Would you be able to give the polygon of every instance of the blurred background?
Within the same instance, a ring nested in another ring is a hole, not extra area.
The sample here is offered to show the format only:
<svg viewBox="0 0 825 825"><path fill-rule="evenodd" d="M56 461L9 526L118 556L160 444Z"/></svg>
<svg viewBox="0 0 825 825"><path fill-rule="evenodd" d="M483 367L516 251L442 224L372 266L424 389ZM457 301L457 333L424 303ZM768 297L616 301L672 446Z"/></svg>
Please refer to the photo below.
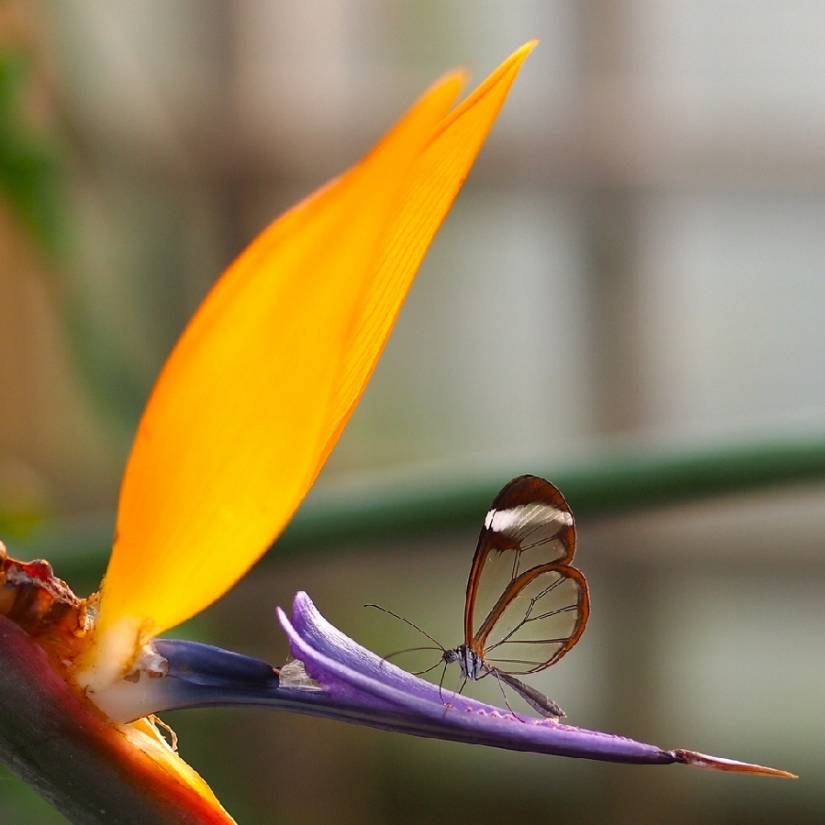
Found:
<svg viewBox="0 0 825 825"><path fill-rule="evenodd" d="M487 500L512 476L526 471L577 480L568 497L580 518L579 564L592 583L593 617L583 640L564 661L531 681L566 708L571 722L648 741L768 764L801 774L795 783L710 774L686 768L619 766L477 749L260 711L170 713L184 757L202 772L239 823L430 823L452 818L479 823L821 823L825 814L825 551L825 266L825 5L815 0L390 0L0 0L0 531L13 553L48 556L78 591L90 592L104 569L120 474L142 405L160 366L186 320L221 270L279 212L358 158L430 82L448 68L465 64L478 82L524 40L541 38L452 212L432 247L371 384L307 506L326 519L387 489L396 491L405 529L301 536L278 548L222 601L179 631L279 663L287 649L272 612L304 588L331 622L381 654L421 642L398 621L360 606L375 601L417 622L447 646L459 643L465 581ZM11 825L65 821L8 774L0 774L0 820ZM475 483L487 491L468 517L437 525L420 501L456 496ZM691 465L691 456L705 457L688 495L655 493ZM733 453L767 469L758 484L739 483L728 459ZM641 492L609 508L615 468L637 467L614 483Z"/></svg>

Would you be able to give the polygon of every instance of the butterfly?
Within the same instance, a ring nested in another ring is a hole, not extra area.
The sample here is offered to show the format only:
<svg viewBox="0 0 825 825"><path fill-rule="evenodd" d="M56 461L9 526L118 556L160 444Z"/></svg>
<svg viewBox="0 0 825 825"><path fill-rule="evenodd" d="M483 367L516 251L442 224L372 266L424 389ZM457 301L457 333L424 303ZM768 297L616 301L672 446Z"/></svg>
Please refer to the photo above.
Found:
<svg viewBox="0 0 825 825"><path fill-rule="evenodd" d="M589 590L584 575L571 565L576 545L575 522L571 511L561 492L550 482L532 475L524 475L510 481L498 494L486 516L477 544L468 580L464 613L464 642L453 649L444 650L442 659L445 664L458 663L464 680L475 681L489 675L508 685L541 715L557 719L566 715L556 703L516 677L536 673L554 664L576 644L584 631L590 613Z"/></svg>

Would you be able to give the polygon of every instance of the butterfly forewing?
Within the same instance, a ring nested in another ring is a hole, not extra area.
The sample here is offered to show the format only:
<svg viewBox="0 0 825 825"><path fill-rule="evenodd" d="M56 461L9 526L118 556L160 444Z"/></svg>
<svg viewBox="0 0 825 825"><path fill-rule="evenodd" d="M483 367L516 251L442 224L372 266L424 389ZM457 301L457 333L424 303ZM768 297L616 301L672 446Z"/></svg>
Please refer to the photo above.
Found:
<svg viewBox="0 0 825 825"><path fill-rule="evenodd" d="M589 611L586 581L579 571L569 566L575 551L575 529L572 514L563 496L553 484L534 476L522 476L512 481L499 493L485 519L469 578L465 608L465 642L479 653L489 665L510 673L523 674L540 670L556 661L575 644L584 628Z"/></svg>

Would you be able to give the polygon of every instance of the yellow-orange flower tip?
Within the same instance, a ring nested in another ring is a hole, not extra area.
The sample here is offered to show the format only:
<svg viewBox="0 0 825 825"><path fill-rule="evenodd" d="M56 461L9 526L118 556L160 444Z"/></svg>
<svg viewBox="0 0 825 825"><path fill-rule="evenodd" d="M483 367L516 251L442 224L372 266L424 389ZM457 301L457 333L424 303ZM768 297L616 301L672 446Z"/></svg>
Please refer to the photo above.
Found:
<svg viewBox="0 0 825 825"><path fill-rule="evenodd" d="M450 110L460 90L461 73L452 73L434 85L357 165L280 217L249 246L218 281L189 324L160 374L139 426L121 488L114 548L104 581L94 649L85 657L78 681L95 692L121 676L143 642L193 616L228 590L278 537L308 491L364 389L427 248L456 195L535 40L513 54L457 108Z"/></svg>

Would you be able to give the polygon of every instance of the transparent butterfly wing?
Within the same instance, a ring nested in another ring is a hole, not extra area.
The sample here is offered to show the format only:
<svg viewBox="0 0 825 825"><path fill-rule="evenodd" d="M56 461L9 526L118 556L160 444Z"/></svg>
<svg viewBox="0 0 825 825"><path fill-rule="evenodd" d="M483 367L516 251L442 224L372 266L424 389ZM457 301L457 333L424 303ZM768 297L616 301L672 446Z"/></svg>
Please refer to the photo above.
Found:
<svg viewBox="0 0 825 825"><path fill-rule="evenodd" d="M589 615L589 600L586 582L581 572L564 564L537 567L525 572L510 584L479 630L473 643L487 665L510 674L523 675L543 670L558 661L580 638Z"/></svg>
<svg viewBox="0 0 825 825"><path fill-rule="evenodd" d="M569 564L575 552L575 526L571 511L560 491L549 482L534 476L523 476L513 480L499 493L485 519L471 569L465 607L465 642L477 652L488 665L509 673L522 674L536 672L555 662L574 645L582 633L589 614L588 590L584 576Z"/></svg>

